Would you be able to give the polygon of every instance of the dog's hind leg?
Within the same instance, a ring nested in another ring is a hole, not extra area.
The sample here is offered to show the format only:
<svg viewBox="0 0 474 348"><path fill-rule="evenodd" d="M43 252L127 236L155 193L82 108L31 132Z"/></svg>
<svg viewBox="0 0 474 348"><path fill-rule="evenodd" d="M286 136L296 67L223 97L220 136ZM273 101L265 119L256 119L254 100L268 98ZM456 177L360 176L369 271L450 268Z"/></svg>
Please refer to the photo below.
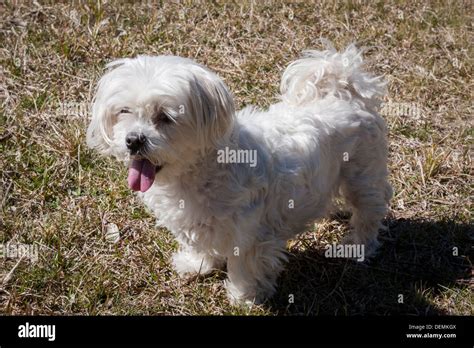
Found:
<svg viewBox="0 0 474 348"><path fill-rule="evenodd" d="M352 215L350 221L352 229L351 233L344 239L344 244L363 244L365 247L365 256L368 257L375 252L379 245L377 238L379 230L382 226L381 222L387 211L388 197L391 197L391 186L386 182L382 181L373 185L365 185L359 182L352 186L345 185L343 191L346 199L352 208Z"/></svg>
<svg viewBox="0 0 474 348"><path fill-rule="evenodd" d="M365 256L368 257L375 252L379 244L377 239L379 230L382 226L381 221L387 213L389 202L392 196L392 189L387 179L388 174L387 169L387 154L385 140L379 139L378 145L369 142L365 142L348 162L343 164L342 175L341 190L342 194L352 211L352 216L350 222L352 229L351 233L344 240L344 244L364 244L365 248Z"/></svg>

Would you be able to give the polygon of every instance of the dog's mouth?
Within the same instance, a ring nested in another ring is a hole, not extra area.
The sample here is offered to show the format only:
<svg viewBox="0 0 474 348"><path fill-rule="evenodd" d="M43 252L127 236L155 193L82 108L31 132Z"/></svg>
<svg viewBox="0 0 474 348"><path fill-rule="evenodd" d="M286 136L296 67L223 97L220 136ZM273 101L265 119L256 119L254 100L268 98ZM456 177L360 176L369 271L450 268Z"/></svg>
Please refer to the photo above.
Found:
<svg viewBox="0 0 474 348"><path fill-rule="evenodd" d="M132 159L129 166L128 179L128 184L130 188L134 191L138 191L145 192L151 187L155 179L155 175L161 170L162 166L157 166L152 163L147 159L143 158L138 159Z"/></svg>

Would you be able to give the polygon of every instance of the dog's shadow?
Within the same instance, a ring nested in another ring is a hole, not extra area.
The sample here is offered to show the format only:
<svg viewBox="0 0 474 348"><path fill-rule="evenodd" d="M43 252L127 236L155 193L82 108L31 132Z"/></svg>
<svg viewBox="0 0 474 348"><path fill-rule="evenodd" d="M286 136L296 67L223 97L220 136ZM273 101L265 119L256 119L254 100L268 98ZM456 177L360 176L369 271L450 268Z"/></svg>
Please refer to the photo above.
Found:
<svg viewBox="0 0 474 348"><path fill-rule="evenodd" d="M279 279L277 293L265 306L277 314L296 315L384 315L388 314L431 315L450 314L446 309L453 308L464 314L469 311L465 296L472 282L470 255L472 246L473 226L468 224L461 224L450 221L429 221L400 219L387 221L389 229L381 232L380 239L383 244L376 256L369 261L361 263L344 259L326 258L324 246L306 249L305 251L290 251L289 263Z"/></svg>

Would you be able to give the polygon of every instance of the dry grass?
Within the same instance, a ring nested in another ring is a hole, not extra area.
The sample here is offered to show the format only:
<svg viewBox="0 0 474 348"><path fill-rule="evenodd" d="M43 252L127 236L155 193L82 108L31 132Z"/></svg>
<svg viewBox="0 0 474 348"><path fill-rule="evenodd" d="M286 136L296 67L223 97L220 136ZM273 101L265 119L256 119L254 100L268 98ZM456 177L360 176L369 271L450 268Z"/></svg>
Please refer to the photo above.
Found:
<svg viewBox="0 0 474 348"><path fill-rule="evenodd" d="M1 198L0 242L35 244L40 248L39 261L0 259L0 312L8 314L359 314L473 314L471 262L472 244L472 49L473 35L471 1L429 3L421 2L361 4L357 3L287 4L279 2L225 3L160 3L127 4L91 2L68 4L12 2L0 3L1 86L0 137ZM267 304L250 310L233 308L227 302L222 284L223 274L187 282L178 279L168 262L176 245L168 232L154 227L154 221L125 185L126 169L86 149L84 141L88 106L96 82L106 62L114 58L142 54L172 54L191 57L217 71L234 93L239 106L251 103L264 107L275 101L282 69L305 48L319 47L318 38L327 37L340 48L353 41L369 48L366 55L371 69L389 79L389 95L383 113L389 125L391 181L395 189L393 211L387 222L390 228L381 235L385 243L379 256L367 265L324 258L324 244L338 240L344 232L343 217L328 221L289 244L290 262L280 281L278 294ZM117 224L122 236L118 244L110 244L104 236L109 223ZM289 293L295 295L294 304L288 303ZM399 293L404 295L404 304L397 303ZM458 255L453 255L453 247L458 247Z"/></svg>

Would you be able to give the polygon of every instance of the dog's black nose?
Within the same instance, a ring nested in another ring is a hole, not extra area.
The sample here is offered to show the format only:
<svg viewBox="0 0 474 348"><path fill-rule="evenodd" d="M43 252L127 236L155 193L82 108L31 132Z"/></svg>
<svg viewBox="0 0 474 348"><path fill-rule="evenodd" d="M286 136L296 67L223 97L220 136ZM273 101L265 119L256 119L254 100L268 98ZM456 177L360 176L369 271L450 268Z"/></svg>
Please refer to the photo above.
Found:
<svg viewBox="0 0 474 348"><path fill-rule="evenodd" d="M144 145L146 141L146 136L141 133L133 132L129 132L131 133L128 133L125 140L126 142L127 147L130 151L133 154L137 153L143 146Z"/></svg>

